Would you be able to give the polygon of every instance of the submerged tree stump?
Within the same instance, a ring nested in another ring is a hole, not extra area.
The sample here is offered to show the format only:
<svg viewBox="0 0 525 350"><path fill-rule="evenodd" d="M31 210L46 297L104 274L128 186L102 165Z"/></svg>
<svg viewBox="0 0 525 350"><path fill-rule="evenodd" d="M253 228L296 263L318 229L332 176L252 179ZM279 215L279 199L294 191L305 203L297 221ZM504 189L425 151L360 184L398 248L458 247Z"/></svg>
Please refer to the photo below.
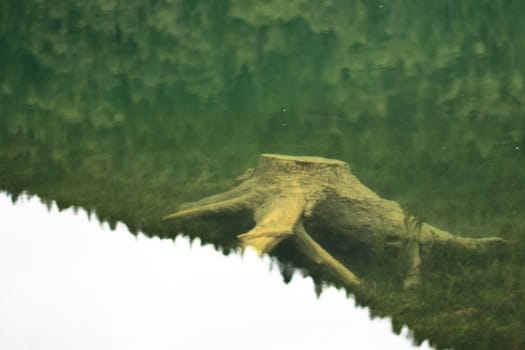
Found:
<svg viewBox="0 0 525 350"><path fill-rule="evenodd" d="M250 169L237 180L236 187L228 191L182 206L181 210L165 217L169 219L190 218L246 212L250 212L256 224L254 228L237 236L244 246L252 246L260 253L268 252L285 239L292 239L301 251L316 263L323 265L343 283L351 287L359 286L362 282L352 271L337 260L311 237L305 230L303 222L308 219L320 223L332 234L341 234L370 246L380 242L405 250L407 261L404 284L406 288L417 285L420 279L421 246L429 243L446 245L468 250L484 250L492 246L507 243L502 238L494 237L477 239L460 237L417 220L407 215L396 202L382 198L360 182L351 172L349 165L342 161L317 157L299 157L271 154L261 154L256 170Z"/></svg>

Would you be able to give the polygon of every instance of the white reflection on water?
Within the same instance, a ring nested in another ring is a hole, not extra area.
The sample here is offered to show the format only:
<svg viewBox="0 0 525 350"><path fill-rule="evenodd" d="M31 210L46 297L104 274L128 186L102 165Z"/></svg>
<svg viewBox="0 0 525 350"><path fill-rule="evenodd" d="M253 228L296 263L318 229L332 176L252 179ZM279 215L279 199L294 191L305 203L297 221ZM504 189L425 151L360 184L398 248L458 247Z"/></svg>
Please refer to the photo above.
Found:
<svg viewBox="0 0 525 350"><path fill-rule="evenodd" d="M236 255L224 256L210 247L190 246L188 240L180 238L175 241L132 236L122 224L114 231L89 219L85 212L74 213L71 209L59 213L55 206L50 212L37 198L19 200L14 206L5 194L0 193L0 349L127 349L320 349L414 349L407 337L392 335L389 319L369 321L367 309L358 308L341 292L331 288L325 289L320 299L316 299L311 279L295 276L289 286L283 283L278 271L269 272L269 259L259 259L250 251L242 257ZM420 349L429 349L425 342Z"/></svg>

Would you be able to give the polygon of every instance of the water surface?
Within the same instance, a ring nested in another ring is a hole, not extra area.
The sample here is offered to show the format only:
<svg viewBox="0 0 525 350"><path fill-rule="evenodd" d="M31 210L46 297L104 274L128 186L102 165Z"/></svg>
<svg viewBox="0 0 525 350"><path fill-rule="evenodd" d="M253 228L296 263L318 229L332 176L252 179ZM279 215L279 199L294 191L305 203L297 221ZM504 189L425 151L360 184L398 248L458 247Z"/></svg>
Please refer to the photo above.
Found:
<svg viewBox="0 0 525 350"><path fill-rule="evenodd" d="M270 272L271 261L266 258L261 261L253 251L247 251L242 257L237 255L224 256L208 246L180 237L174 241L149 238L141 234L135 237L120 223L113 232L106 224L101 224L82 210L76 213L72 210L59 212L55 205L48 208L36 198L22 198L13 205L3 192L0 196L0 207L4 228L0 233L0 278L3 286L0 291L0 346L4 349L175 349L267 349L299 346L303 349L344 348L348 338L352 338L352 345L364 349L386 348L396 350L420 348L411 345L406 327L402 336L394 336L388 319L370 321L367 309L355 307L342 290L327 289L319 299L315 297L312 279L296 276L287 286L283 281L276 266Z"/></svg>
<svg viewBox="0 0 525 350"><path fill-rule="evenodd" d="M521 17L525 4L514 0L441 2L400 1L332 1L313 4L303 0L289 2L269 1L115 1L51 3L40 0L24 2L5 0L0 9L0 188L15 197L24 191L57 203L59 208L80 207L115 226L119 220L135 233L174 239L182 229L159 219L184 203L227 189L236 177L255 164L260 153L321 156L347 161L361 181L382 196L396 201L412 215L454 233L472 237L500 236L515 242L511 250L498 254L470 256L447 250L433 252L425 262L422 288L409 292L401 290L397 266L382 263L381 250L365 253L358 270L377 298L361 300L377 314L393 317L395 331L409 323L418 342L428 338L441 347L492 349L525 347L524 337L525 223L525 82L525 24ZM221 218L185 228L184 232L227 253L237 250L236 233L248 223ZM285 251L284 265L298 263L293 251ZM319 287L327 282L324 275L310 271Z"/></svg>

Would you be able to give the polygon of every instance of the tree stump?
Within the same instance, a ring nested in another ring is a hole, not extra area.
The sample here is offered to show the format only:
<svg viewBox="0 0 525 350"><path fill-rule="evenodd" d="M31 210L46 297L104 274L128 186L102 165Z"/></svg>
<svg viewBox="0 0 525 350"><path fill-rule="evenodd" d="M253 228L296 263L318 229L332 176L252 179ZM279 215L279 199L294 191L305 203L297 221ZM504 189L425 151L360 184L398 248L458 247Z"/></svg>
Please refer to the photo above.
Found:
<svg viewBox="0 0 525 350"><path fill-rule="evenodd" d="M250 169L237 179L235 187L228 191L182 206L180 211L164 217L168 219L191 218L246 212L251 213L256 224L254 228L237 236L244 246L252 246L261 254L270 251L283 240L290 239L295 242L300 251L316 263L324 266L343 283L350 287L360 286L361 282L357 276L322 247L306 231L302 222L309 220L322 223L331 234L341 234L370 246L380 241L392 246L406 249L408 259L405 273L404 288L416 286L420 281L421 246L429 243L447 245L466 250L483 250L495 245L506 244L505 240L495 237L477 239L460 237L417 220L406 214L396 202L382 198L360 182L351 172L349 165L342 161L317 157L304 157L273 154L261 154L256 170Z"/></svg>

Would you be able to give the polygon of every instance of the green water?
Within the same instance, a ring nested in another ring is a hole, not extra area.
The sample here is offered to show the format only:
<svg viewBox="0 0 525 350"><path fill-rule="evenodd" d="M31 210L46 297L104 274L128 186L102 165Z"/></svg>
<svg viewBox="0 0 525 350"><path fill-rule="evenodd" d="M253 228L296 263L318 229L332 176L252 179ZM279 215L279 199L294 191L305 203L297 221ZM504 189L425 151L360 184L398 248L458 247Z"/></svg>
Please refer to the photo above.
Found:
<svg viewBox="0 0 525 350"><path fill-rule="evenodd" d="M58 202L61 207L78 206L94 211L101 220L126 223L131 230L153 235L173 237L180 228L160 219L183 203L227 189L234 178L256 164L260 152L321 156L348 161L354 174L381 196L395 200L414 215L451 232L472 237L495 235L516 241L509 253L467 258L456 252L436 252L423 266L424 284L416 291L403 291L397 282L396 271L378 263L360 267L377 298L362 300L378 314L394 316L395 329L408 322L419 341L428 337L439 346L461 349L516 349L525 348L525 243L525 40L524 3L520 1L322 1L132 1L62 2L5 0L0 5L0 188L15 196L24 191ZM229 228L248 225L221 218L185 229L185 233L215 244L226 252L238 243ZM321 284L324 276L311 272Z"/></svg>

